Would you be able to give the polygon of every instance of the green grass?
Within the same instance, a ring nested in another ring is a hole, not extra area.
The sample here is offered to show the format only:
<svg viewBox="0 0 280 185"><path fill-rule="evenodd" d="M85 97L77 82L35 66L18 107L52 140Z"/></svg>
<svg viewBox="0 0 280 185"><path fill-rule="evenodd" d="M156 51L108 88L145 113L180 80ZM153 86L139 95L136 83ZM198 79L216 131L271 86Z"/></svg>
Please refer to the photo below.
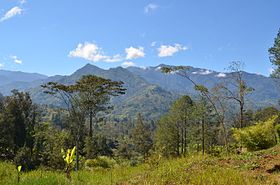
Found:
<svg viewBox="0 0 280 185"><path fill-rule="evenodd" d="M260 152L256 153L248 153L241 155L235 155L217 158L206 156L204 157L200 155L193 156L189 156L185 158L162 160L158 166L150 166L147 164L143 164L136 167L121 167L121 166L108 170L104 169L86 170L82 170L78 172L73 172L71 181L67 180L63 172L49 171L38 170L24 173L22 173L19 185L26 185L96 185L108 185L113 184L126 185L130 184L157 185L189 184L198 185L251 185L272 184L276 184L278 183L277 179L257 173L251 170L255 162L261 159L261 156L265 154L265 152ZM17 172L15 166L9 163L2 162L0 165L0 184L11 185L17 184ZM273 149L266 152L272 153ZM277 177L279 175L275 174L273 177ZM274 151L274 155L278 151Z"/></svg>

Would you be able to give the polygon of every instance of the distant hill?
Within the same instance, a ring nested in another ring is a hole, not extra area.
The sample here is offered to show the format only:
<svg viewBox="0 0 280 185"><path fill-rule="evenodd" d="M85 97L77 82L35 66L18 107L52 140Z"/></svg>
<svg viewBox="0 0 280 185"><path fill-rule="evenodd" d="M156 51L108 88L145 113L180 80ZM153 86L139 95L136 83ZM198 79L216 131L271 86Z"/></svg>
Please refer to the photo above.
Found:
<svg viewBox="0 0 280 185"><path fill-rule="evenodd" d="M11 90L17 88L15 89L25 90L27 86L28 88L30 84L30 83L34 81L39 80L47 79L48 77L48 76L36 73L28 73L17 71L12 71L0 70L0 91L1 93L6 95L10 93Z"/></svg>
<svg viewBox="0 0 280 185"><path fill-rule="evenodd" d="M144 117L152 119L157 119L163 114L167 112L173 101L181 95L186 94L194 96L198 94L194 89L192 84L185 79L175 74L165 74L161 73L160 69L164 64L154 67L141 68L137 67L121 68L123 67L112 68L105 70L90 64L88 64L68 76L60 76L60 75L49 77L43 75L18 72L14 72L4 71L8 74L4 78L0 78L0 92L6 96L12 89L17 89L30 92L33 99L36 103L60 106L64 105L52 96L43 93L40 85L48 82L53 81L65 84L73 84L84 75L91 74L117 81L123 81L124 85L127 90L126 94L122 96L114 98L112 101L115 106L113 113L117 118L135 117L138 112L142 113ZM277 106L280 98L278 83L278 80L260 75L244 72L244 78L248 85L256 89L253 93L249 95L247 104L249 108L257 109L266 106ZM214 86L215 84L223 81L228 74L229 73L222 73L204 69L190 67L188 73L193 80L210 88ZM19 82L21 74L23 76Z"/></svg>
<svg viewBox="0 0 280 185"><path fill-rule="evenodd" d="M248 104L249 108L260 108L266 106L277 106L280 98L280 80L267 77L261 75L243 72L243 77L249 87L252 87L256 90L248 96ZM132 67L126 68L131 72L145 79L150 83L157 85L171 92L179 94L197 94L193 87L193 85L184 78L174 74L163 74L160 70L161 67L167 65L161 64L161 65L154 67L141 68L137 67ZM204 85L209 88L211 88L216 84L224 81L229 74L230 73L225 73L204 69L189 67L188 74L196 83Z"/></svg>

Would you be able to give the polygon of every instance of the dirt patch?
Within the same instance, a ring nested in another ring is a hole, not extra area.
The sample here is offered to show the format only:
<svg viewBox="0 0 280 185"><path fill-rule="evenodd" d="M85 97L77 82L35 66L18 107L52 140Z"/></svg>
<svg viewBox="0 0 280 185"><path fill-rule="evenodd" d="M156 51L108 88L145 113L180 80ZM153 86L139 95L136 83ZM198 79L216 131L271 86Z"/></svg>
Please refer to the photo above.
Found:
<svg viewBox="0 0 280 185"><path fill-rule="evenodd" d="M274 165L274 167L270 169L266 170L266 172L271 173L279 173L280 171L280 165L276 164L278 165Z"/></svg>

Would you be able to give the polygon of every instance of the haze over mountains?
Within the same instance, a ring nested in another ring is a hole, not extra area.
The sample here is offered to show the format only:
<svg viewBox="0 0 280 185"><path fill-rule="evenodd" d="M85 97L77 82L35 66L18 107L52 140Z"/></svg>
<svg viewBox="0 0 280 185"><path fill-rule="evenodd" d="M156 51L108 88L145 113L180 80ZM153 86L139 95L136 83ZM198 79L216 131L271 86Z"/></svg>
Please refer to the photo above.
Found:
<svg viewBox="0 0 280 185"><path fill-rule="evenodd" d="M193 88L192 84L185 79L175 74L165 74L161 73L160 69L163 65L152 67L141 68L139 67L131 67L125 68L119 67L106 70L102 69L90 64L88 64L68 76L60 76L60 75L48 77L40 74L8 71L0 70L0 92L5 95L8 95L12 89L17 89L30 92L33 99L36 103L43 104L62 106L55 98L42 92L40 85L51 81L55 81L60 83L69 84L73 83L84 75L91 74L117 81L123 81L127 91L126 95L114 98L113 101L115 108L113 114L121 118L134 116L140 111L143 115L143 116L155 119L159 118L161 114L167 112L172 102L182 94L196 95L197 93ZM266 106L277 106L278 102L280 98L278 84L277 80L260 75L244 72L244 78L248 85L256 90L248 96L248 107L254 109ZM223 81L228 74L213 71L205 69L195 68L191 67L188 73L193 80L210 88L215 84Z"/></svg>

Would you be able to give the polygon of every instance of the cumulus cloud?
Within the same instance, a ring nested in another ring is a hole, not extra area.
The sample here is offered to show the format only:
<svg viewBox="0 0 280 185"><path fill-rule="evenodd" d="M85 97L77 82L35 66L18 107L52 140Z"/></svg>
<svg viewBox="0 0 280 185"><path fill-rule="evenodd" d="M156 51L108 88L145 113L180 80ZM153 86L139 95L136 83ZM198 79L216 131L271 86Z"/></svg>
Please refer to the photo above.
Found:
<svg viewBox="0 0 280 185"><path fill-rule="evenodd" d="M159 49L158 47L158 56L161 57L167 57L172 56L176 53L180 51L183 51L188 49L187 47L183 46L180 44L175 44L174 46L168 45L161 45Z"/></svg>
<svg viewBox="0 0 280 185"><path fill-rule="evenodd" d="M18 64L22 64L22 60L20 60L17 56L13 55L10 57L12 59L14 63Z"/></svg>
<svg viewBox="0 0 280 185"><path fill-rule="evenodd" d="M198 71L192 72L192 74L197 74L204 75L208 75L213 73L213 71L207 70L202 70Z"/></svg>
<svg viewBox="0 0 280 185"><path fill-rule="evenodd" d="M5 14L0 20L2 22L13 17L17 15L20 15L23 11L24 10L17 6L15 7L14 7L5 13Z"/></svg>
<svg viewBox="0 0 280 185"><path fill-rule="evenodd" d="M112 56L110 56L104 55L102 49L95 44L86 42L84 44L80 43L78 45L75 50L70 51L68 56L71 57L76 57L85 59L93 62L97 62L101 61L106 62L118 62L122 60L122 58L119 54Z"/></svg>
<svg viewBox="0 0 280 185"><path fill-rule="evenodd" d="M135 47L128 47L130 48L126 48L125 51L127 54L126 59L130 60L131 59L141 58L145 56L144 49L143 47L133 48Z"/></svg>
<svg viewBox="0 0 280 185"><path fill-rule="evenodd" d="M123 67L130 67L135 66L137 65L133 62L129 61L126 61L121 64Z"/></svg>
<svg viewBox="0 0 280 185"><path fill-rule="evenodd" d="M221 78L227 77L226 76L226 74L224 73L220 73L215 76Z"/></svg>
<svg viewBox="0 0 280 185"><path fill-rule="evenodd" d="M160 7L156 4L153 4L151 3L147 5L144 7L144 12L147 14L153 11L154 11Z"/></svg>
<svg viewBox="0 0 280 185"><path fill-rule="evenodd" d="M0 68L1 70L4 66L4 64L0 63Z"/></svg>

